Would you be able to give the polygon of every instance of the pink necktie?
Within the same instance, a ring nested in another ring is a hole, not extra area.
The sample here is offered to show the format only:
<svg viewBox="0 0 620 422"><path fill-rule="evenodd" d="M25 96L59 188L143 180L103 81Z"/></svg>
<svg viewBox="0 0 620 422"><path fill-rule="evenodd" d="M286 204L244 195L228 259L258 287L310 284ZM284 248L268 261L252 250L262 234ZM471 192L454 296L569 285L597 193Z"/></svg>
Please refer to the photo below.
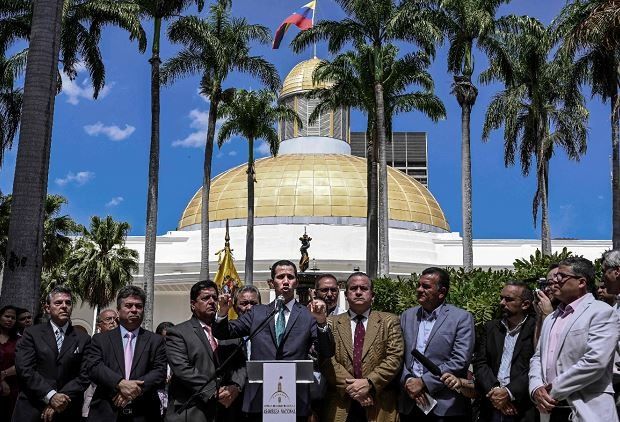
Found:
<svg viewBox="0 0 620 422"><path fill-rule="evenodd" d="M124 350L125 372L125 379L129 380L132 365L133 357L133 352L131 343L133 337L133 333L127 332L124 337L128 339Z"/></svg>
<svg viewBox="0 0 620 422"><path fill-rule="evenodd" d="M218 346L217 340L216 340L212 334L212 331L210 326L208 325L206 325L202 328L204 328L207 334L207 336L213 352L215 352Z"/></svg>

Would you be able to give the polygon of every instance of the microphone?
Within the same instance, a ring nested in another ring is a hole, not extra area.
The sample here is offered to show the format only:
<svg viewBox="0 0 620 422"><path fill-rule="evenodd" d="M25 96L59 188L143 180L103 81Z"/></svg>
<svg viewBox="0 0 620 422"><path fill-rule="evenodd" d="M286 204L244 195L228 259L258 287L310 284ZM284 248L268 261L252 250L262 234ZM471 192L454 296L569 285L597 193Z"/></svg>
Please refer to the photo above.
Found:
<svg viewBox="0 0 620 422"><path fill-rule="evenodd" d="M442 376L440 368L423 354L414 348L412 352L413 357L417 360L432 374L436 376Z"/></svg>
<svg viewBox="0 0 620 422"><path fill-rule="evenodd" d="M283 309L284 305L284 299L283 295L279 295L276 299L275 304L275 308L278 312Z"/></svg>

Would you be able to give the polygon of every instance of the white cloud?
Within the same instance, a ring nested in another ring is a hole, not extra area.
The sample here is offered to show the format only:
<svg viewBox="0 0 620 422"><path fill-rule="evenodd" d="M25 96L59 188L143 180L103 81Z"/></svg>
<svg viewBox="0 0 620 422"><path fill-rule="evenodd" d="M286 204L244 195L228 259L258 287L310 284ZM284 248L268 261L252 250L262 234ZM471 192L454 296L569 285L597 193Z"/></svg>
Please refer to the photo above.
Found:
<svg viewBox="0 0 620 422"><path fill-rule="evenodd" d="M229 152L228 155L231 156L235 156L237 155L237 151L233 150Z"/></svg>
<svg viewBox="0 0 620 422"><path fill-rule="evenodd" d="M259 156L267 156L271 155L271 152L269 146L266 142L262 141L261 140L255 150Z"/></svg>
<svg viewBox="0 0 620 422"><path fill-rule="evenodd" d="M118 197L113 197L110 201L105 204L107 208L108 207L113 207L117 206L122 202L124 201L124 198L120 196L116 196Z"/></svg>
<svg viewBox="0 0 620 422"><path fill-rule="evenodd" d="M91 180L95 177L95 173L88 171L82 171L77 173L70 172L63 178L56 178L55 183L59 186L63 187L70 183L73 183L78 186L82 186Z"/></svg>
<svg viewBox="0 0 620 422"><path fill-rule="evenodd" d="M82 78L81 82L79 81L81 72L82 74L85 70L85 66L81 62L77 67L78 74L75 80L71 80L67 75L61 72L62 86L62 93L68 97L67 102L73 105L79 104L80 99L93 100L93 94L94 90L92 85L87 77ZM115 82L108 82L100 91L98 97L100 99L105 98L109 93Z"/></svg>
<svg viewBox="0 0 620 422"><path fill-rule="evenodd" d="M210 104L210 99L205 95L204 95L200 92L200 88L197 88L196 91L197 95L204 101L208 104Z"/></svg>
<svg viewBox="0 0 620 422"><path fill-rule="evenodd" d="M127 138L137 129L133 126L126 124L124 129L121 129L118 125L105 126L102 122L98 121L97 123L90 125L86 125L83 127L86 133L91 136L97 136L101 134L107 136L110 140L115 141L121 141Z"/></svg>
<svg viewBox="0 0 620 422"><path fill-rule="evenodd" d="M188 116L191 120L190 127L196 130L183 139L178 139L172 142L172 146L176 147L197 148L201 148L205 146L208 126L208 111L201 111L197 109L192 109ZM216 130L215 137L217 140L217 132L222 123L219 119L216 123Z"/></svg>

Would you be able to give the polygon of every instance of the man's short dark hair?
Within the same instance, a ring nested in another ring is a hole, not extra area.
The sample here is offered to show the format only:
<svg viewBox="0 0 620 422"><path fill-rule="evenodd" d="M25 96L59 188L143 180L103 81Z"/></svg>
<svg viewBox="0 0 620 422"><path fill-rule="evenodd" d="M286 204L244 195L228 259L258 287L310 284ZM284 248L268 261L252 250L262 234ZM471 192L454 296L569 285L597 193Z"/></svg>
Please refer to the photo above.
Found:
<svg viewBox="0 0 620 422"><path fill-rule="evenodd" d="M437 285L438 289L442 287L446 289L446 294L449 290L450 284L450 277L448 272L444 269L437 267L429 267L422 271L422 275L438 275L438 280Z"/></svg>
<svg viewBox="0 0 620 422"><path fill-rule="evenodd" d="M374 292L374 287L373 282L369 275L364 272L358 271L356 271L349 275L346 281L346 287L348 291L350 280L355 277L364 277L368 279L369 280L370 290L372 292Z"/></svg>
<svg viewBox="0 0 620 422"><path fill-rule="evenodd" d="M325 273L320 275L319 276L315 281L315 289L318 289L319 287L319 283L322 279L326 279L327 278L332 279L338 283L338 281L336 277L333 274L329 273Z"/></svg>
<svg viewBox="0 0 620 422"><path fill-rule="evenodd" d="M248 292L253 293L255 293L257 297L258 303L261 304L261 298L260 291L253 285L247 285L242 287L242 288L238 290L233 299L233 307L237 306L238 300L239 297L243 294Z"/></svg>
<svg viewBox="0 0 620 422"><path fill-rule="evenodd" d="M171 322L165 321L166 322L161 322L156 328L155 332L157 333L155 334L163 335L163 332L174 326L175 324Z"/></svg>
<svg viewBox="0 0 620 422"><path fill-rule="evenodd" d="M46 304L50 305L52 297L53 296L57 294L68 294L71 298L72 302L73 300L73 296L71 291L68 287L60 285L59 286L55 286L49 293L46 298Z"/></svg>
<svg viewBox="0 0 620 422"><path fill-rule="evenodd" d="M280 266L288 266L293 267L295 276L297 279L297 268L295 264L291 261L289 260L280 260L276 262L271 266L271 279L273 280L275 277L275 272L277 267Z"/></svg>
<svg viewBox="0 0 620 422"><path fill-rule="evenodd" d="M520 297L522 301L528 301L533 304L534 300L534 295L532 291L524 281L520 280L509 280L504 284L507 286L514 286L522 288L521 295Z"/></svg>
<svg viewBox="0 0 620 422"><path fill-rule="evenodd" d="M211 288L215 290L217 296L219 296L218 288L216 283L211 280L203 280L199 281L192 286L190 292L190 300L195 301L198 297L201 291L205 289Z"/></svg>
<svg viewBox="0 0 620 422"><path fill-rule="evenodd" d="M128 285L123 287L119 291L117 295L117 308L120 309L121 307L122 300L127 298L131 296L137 296L142 300L143 306L146 302L146 295L144 290L138 286L132 285Z"/></svg>
<svg viewBox="0 0 620 422"><path fill-rule="evenodd" d="M552 263L550 264L549 265L547 271L548 272L559 267L559 264L557 263Z"/></svg>
<svg viewBox="0 0 620 422"><path fill-rule="evenodd" d="M561 266L570 266L572 271L576 276L585 278L587 283L588 288L591 289L594 285L595 273L595 269L593 263L589 260L585 258L576 256L574 257L569 257L563 260L558 264Z"/></svg>

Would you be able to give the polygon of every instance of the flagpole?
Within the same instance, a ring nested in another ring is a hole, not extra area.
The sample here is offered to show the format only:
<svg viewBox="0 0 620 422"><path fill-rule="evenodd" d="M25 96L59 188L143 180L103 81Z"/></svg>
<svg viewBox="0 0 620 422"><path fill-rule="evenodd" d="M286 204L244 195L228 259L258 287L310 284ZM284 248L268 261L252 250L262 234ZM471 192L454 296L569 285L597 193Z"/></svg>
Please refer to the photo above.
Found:
<svg viewBox="0 0 620 422"><path fill-rule="evenodd" d="M312 23L312 27L314 28L315 18L316 11L318 3L318 0L315 0L315 3L313 11ZM316 58L317 56L316 49L317 45L315 40L313 47L313 58Z"/></svg>

